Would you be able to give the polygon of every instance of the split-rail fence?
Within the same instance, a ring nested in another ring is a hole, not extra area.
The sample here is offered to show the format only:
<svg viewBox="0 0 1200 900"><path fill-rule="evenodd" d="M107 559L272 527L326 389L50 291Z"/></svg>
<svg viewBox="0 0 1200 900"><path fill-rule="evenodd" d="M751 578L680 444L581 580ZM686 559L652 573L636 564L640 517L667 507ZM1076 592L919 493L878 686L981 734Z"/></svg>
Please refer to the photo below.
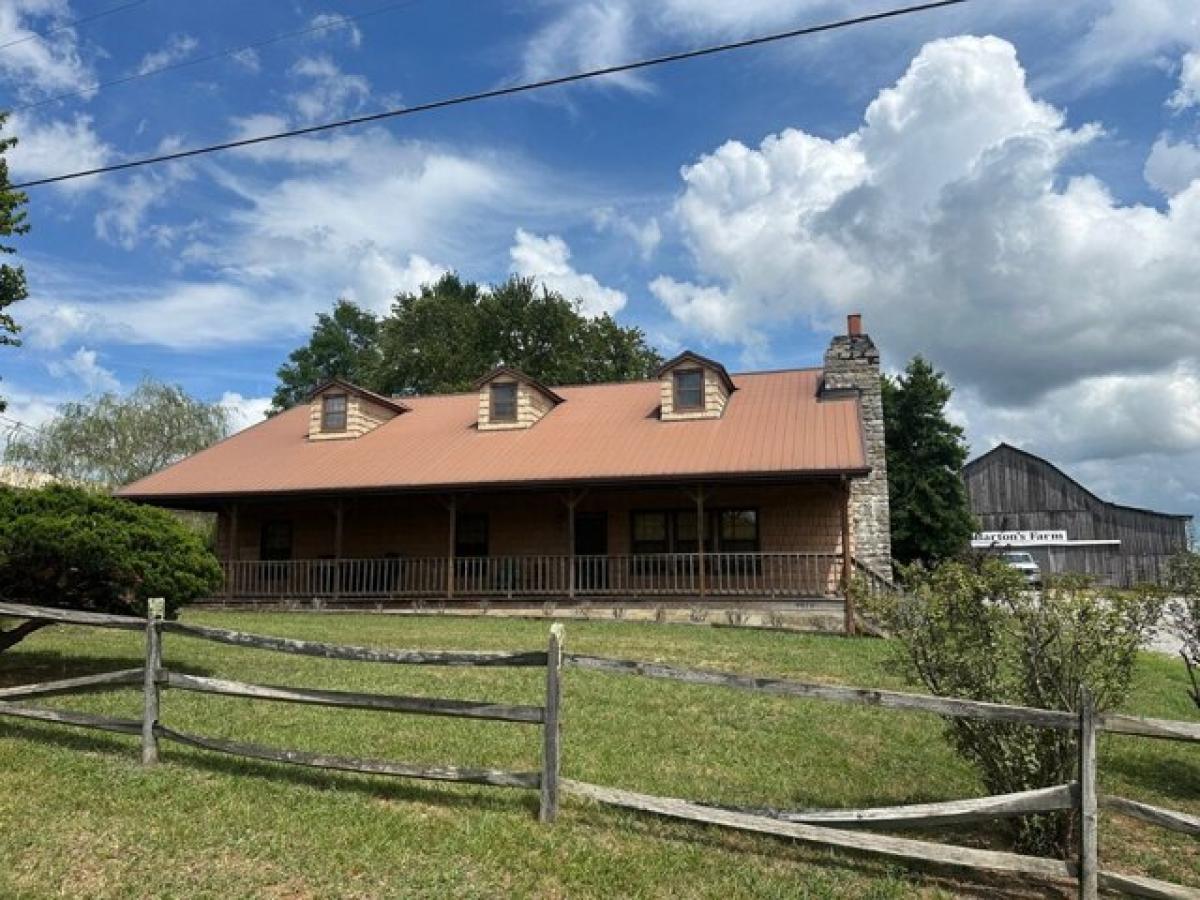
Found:
<svg viewBox="0 0 1200 900"><path fill-rule="evenodd" d="M403 650L349 646L261 635L163 620L161 601L152 601L147 619L0 603L0 616L39 621L145 631L144 667L0 689L0 715L141 736L142 763L158 764L160 739L224 754L316 768L537 790L540 794L539 818L548 824L556 819L561 793L613 806L918 863L1076 884L1081 898L1096 898L1100 888L1148 898L1200 898L1196 889L1151 878L1101 870L1098 857L1098 810L1105 809L1183 834L1200 837L1200 817L1097 792L1096 740L1100 732L1200 744L1200 723L1097 712L1085 688L1076 712L1034 708L901 692L801 682L692 669L654 663L565 653L561 624L552 627L545 651ZM1022 792L974 799L876 808L789 811L770 808L745 808L656 796L561 777L563 672L566 667L794 697L1078 732L1078 781ZM452 716L536 725L543 730L540 768L523 772L415 764L319 754L224 740L177 731L160 722L160 693L163 688L264 700L423 715ZM540 706L260 685L184 674L164 666L161 640L165 632L242 647L333 659L409 665L546 668L544 705ZM860 830L864 827L893 830L1036 814L1072 810L1079 816L1077 859L1064 860L959 846ZM13 702L90 691L119 689L141 684L144 698L142 720L116 718Z"/></svg>

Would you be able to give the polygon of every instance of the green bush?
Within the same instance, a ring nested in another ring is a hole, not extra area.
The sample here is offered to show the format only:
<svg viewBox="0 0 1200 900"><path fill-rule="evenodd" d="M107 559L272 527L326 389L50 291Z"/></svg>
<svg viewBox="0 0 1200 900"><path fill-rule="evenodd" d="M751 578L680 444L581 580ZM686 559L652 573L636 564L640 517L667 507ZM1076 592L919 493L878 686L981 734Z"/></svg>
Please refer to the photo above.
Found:
<svg viewBox="0 0 1200 900"><path fill-rule="evenodd" d="M912 678L936 695L1060 710L1077 710L1081 687L1087 685L1100 711L1118 706L1129 692L1138 650L1161 613L1162 599L1149 590L1126 592L1097 588L1079 576L1060 579L1039 593L1028 589L1019 573L994 559L947 562L933 571L909 570L905 595L872 601L874 612L900 640L905 664ZM1078 751L1076 733L966 719L947 719L947 734L958 753L975 766L991 795L1028 790L1069 782L1077 777ZM1071 845L1073 823L1067 815L1050 814L1010 819L1014 844L1019 851L1044 855L1065 855Z"/></svg>
<svg viewBox="0 0 1200 900"><path fill-rule="evenodd" d="M1180 653L1188 670L1193 700L1200 709L1200 633L1200 551L1183 551L1171 561L1169 583L1172 596L1169 603L1170 623L1175 634L1181 641Z"/></svg>
<svg viewBox="0 0 1200 900"><path fill-rule="evenodd" d="M165 597L169 617L182 605L211 593L219 587L221 576L219 564L200 536L170 513L76 487L53 486L37 490L0 488L0 597L15 602L120 614L144 615L148 597Z"/></svg>

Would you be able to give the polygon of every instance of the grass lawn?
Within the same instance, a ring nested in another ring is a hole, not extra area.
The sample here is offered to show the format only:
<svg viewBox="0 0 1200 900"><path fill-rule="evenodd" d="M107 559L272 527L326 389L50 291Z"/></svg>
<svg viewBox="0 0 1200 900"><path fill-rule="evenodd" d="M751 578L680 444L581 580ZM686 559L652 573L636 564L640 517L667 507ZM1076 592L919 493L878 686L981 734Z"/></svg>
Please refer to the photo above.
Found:
<svg viewBox="0 0 1200 900"><path fill-rule="evenodd" d="M221 756L162 742L164 765L143 771L135 739L0 718L0 897L488 897L501 896L744 897L936 897L1018 890L1014 881L978 881L772 839L608 809L566 798L556 826L538 825L536 792L318 772ZM929 801L982 795L977 777L948 749L936 718L567 669L565 677L564 776L650 793L731 803L835 807ZM164 691L162 721L180 730L277 746L407 761L537 770L541 730L534 726L327 709ZM672 625L567 621L568 651L865 686L903 687L884 641ZM332 661L237 648L166 635L165 665L189 672L265 683L540 704L544 670L422 668ZM186 621L303 638L392 647L538 649L545 646L548 623L516 620L348 615L187 613ZM1100 744L1100 790L1200 815L1200 747L1106 734ZM44 630L0 657L0 686L141 665L141 635L57 626ZM1103 865L1200 887L1200 841L1104 814L1100 834ZM1181 662L1146 654L1128 712L1195 721ZM139 718L138 690L47 700L45 704ZM924 836L998 847L994 829L958 827Z"/></svg>

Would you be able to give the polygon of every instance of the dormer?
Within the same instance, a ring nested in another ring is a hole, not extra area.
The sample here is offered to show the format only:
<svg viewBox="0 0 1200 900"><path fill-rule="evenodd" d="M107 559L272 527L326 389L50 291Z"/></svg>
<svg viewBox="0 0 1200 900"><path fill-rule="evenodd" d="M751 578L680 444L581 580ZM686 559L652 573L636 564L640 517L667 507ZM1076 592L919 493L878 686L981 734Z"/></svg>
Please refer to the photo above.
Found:
<svg viewBox="0 0 1200 900"><path fill-rule="evenodd" d="M313 440L333 440L357 438L371 431L400 414L409 410L407 406L394 399L361 388L340 379L331 379L316 388L309 396L309 422L308 439Z"/></svg>
<svg viewBox="0 0 1200 900"><path fill-rule="evenodd" d="M724 366L717 362L690 351L685 351L662 365L658 372L660 383L660 416L663 421L673 421L717 418L721 417L732 393L736 389Z"/></svg>
<svg viewBox="0 0 1200 900"><path fill-rule="evenodd" d="M482 431L513 430L530 428L548 413L563 399L547 387L512 367L502 365L478 380L475 384L479 391L478 414L478 428Z"/></svg>

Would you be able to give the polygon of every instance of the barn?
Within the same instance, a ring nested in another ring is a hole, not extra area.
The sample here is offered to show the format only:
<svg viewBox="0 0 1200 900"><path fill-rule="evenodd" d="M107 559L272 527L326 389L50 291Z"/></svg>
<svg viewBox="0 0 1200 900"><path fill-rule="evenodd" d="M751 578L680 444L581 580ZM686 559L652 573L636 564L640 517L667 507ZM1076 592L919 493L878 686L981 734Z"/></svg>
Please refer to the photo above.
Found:
<svg viewBox="0 0 1200 900"><path fill-rule="evenodd" d="M971 508L980 525L971 543L977 548L1009 548L1026 550L1034 556L1044 574L1080 573L1095 577L1099 583L1124 587L1143 582L1163 582L1171 556L1188 547L1192 516L1164 513L1117 504L1101 499L1050 462L1024 450L1003 443L965 465L963 473Z"/></svg>

